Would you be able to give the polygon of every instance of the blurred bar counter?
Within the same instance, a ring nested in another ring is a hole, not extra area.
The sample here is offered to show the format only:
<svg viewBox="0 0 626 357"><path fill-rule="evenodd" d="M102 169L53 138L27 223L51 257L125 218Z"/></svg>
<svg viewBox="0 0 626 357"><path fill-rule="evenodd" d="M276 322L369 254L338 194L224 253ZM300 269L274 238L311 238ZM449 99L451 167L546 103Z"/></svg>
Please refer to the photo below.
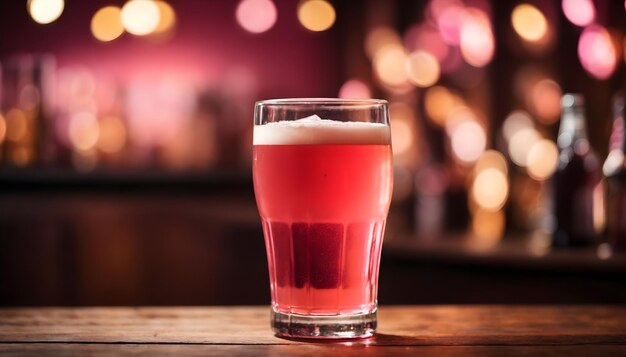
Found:
<svg viewBox="0 0 626 357"><path fill-rule="evenodd" d="M232 172L187 174L159 173L118 173L96 172L80 174L71 171L8 169L0 173L0 306L173 305L252 305L269 303L269 288L264 243L249 173ZM602 246L582 249L550 250L545 240L537 236L506 236L494 246L477 245L472 236L446 232L436 237L415 236L404 224L405 207L396 207L391 211L381 266L379 301L384 304L521 304L624 303L626 299L626 256L603 251Z"/></svg>

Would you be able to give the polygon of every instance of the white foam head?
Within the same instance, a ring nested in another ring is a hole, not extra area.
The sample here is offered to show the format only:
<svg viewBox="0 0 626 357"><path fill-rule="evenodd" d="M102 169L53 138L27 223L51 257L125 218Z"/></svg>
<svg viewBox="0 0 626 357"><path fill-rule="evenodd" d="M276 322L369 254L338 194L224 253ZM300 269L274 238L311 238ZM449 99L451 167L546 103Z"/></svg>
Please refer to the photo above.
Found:
<svg viewBox="0 0 626 357"><path fill-rule="evenodd" d="M253 142L254 145L300 145L323 144L380 145L390 143L390 132L388 126L380 123L354 122L342 122L333 120L323 119L315 115L292 121L283 121L268 123L264 125L254 125Z"/></svg>

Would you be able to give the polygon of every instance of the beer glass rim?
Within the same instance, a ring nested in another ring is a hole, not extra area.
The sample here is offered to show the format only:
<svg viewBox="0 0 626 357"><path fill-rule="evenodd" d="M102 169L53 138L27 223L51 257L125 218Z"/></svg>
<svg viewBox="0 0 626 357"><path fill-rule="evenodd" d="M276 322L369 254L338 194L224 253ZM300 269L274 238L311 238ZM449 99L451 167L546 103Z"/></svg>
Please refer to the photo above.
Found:
<svg viewBox="0 0 626 357"><path fill-rule="evenodd" d="M258 101L256 102L256 106L303 106L318 105L342 107L368 107L384 105L388 104L387 100L379 99L352 99L330 98L279 98L277 99L270 99Z"/></svg>

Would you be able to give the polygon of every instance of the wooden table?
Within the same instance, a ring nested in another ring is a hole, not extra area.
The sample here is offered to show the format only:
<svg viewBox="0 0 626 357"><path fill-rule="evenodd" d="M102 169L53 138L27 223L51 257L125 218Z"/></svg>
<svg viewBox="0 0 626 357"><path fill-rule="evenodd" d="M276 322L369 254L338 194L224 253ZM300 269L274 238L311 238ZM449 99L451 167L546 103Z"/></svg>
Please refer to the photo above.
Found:
<svg viewBox="0 0 626 357"><path fill-rule="evenodd" d="M347 342L303 342L274 337L269 327L269 307L188 307L92 308L0 308L0 355L134 354L158 355L175 353L188 355L221 356L291 355L302 356L326 354L349 356L410 355L473 356L494 355L533 356L539 353L552 356L589 356L626 355L626 306L399 306L380 308L378 334L370 339Z"/></svg>

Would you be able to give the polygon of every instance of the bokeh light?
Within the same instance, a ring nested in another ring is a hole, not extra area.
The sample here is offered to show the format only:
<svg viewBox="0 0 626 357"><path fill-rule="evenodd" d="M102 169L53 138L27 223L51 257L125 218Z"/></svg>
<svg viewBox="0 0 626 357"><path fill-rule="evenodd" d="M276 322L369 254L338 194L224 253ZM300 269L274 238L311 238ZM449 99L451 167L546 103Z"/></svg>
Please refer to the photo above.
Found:
<svg viewBox="0 0 626 357"><path fill-rule="evenodd" d="M0 112L0 144L2 144L6 136L6 131L7 127L6 125L6 121L3 115Z"/></svg>
<svg viewBox="0 0 626 357"><path fill-rule="evenodd" d="M379 50L389 45L394 45L401 46L401 40L399 35L392 27L384 26L380 26L374 28L367 33L365 40L365 46L366 52L369 57L373 59Z"/></svg>
<svg viewBox="0 0 626 357"><path fill-rule="evenodd" d="M526 159L526 163L527 171L530 177L536 180L541 181L545 180L553 174L557 166L559 153L556 145L553 141L546 139L542 139L537 141L531 146Z"/></svg>
<svg viewBox="0 0 626 357"><path fill-rule="evenodd" d="M481 248L490 248L499 242L503 235L506 222L504 213L500 210L496 211L492 211L479 209L472 216L472 232L474 236L472 243Z"/></svg>
<svg viewBox="0 0 626 357"><path fill-rule="evenodd" d="M464 163L471 163L477 160L485 150L487 142L486 134L484 128L475 121L467 120L454 124L452 127L450 136L452 152L454 156Z"/></svg>
<svg viewBox="0 0 626 357"><path fill-rule="evenodd" d="M439 126L444 126L450 113L463 105L463 100L456 94L452 92L447 88L442 86L434 86L426 91L424 99L424 107L429 119Z"/></svg>
<svg viewBox="0 0 626 357"><path fill-rule="evenodd" d="M515 134L523 129L532 129L534 125L532 119L528 113L521 110L517 110L512 112L508 115L504 121L502 129L503 135L508 142Z"/></svg>
<svg viewBox="0 0 626 357"><path fill-rule="evenodd" d="M124 30L121 20L121 9L116 6L106 6L97 11L92 18L91 23L91 31L94 37L99 41L108 42L117 38L123 34Z"/></svg>
<svg viewBox="0 0 626 357"><path fill-rule="evenodd" d="M391 125L391 132L393 145L392 148L394 156L404 155L409 152L415 141L415 132L414 123L415 119L413 109L408 104L401 102L394 102L389 105L389 113Z"/></svg>
<svg viewBox="0 0 626 357"><path fill-rule="evenodd" d="M33 158L33 150L27 146L21 146L14 148L10 157L14 164L18 166L22 167L26 166L32 162Z"/></svg>
<svg viewBox="0 0 626 357"><path fill-rule="evenodd" d="M456 46L460 44L461 38L461 26L465 13L465 9L462 3L458 1L433 1L431 8L440 33L445 41L449 44Z"/></svg>
<svg viewBox="0 0 626 357"><path fill-rule="evenodd" d="M508 145L508 152L511 159L515 164L521 167L526 167L528 155L533 145L541 138L538 132L533 128L523 128L512 135Z"/></svg>
<svg viewBox="0 0 626 357"><path fill-rule="evenodd" d="M488 168L494 168L506 174L508 173L508 169L506 159L502 153L496 150L486 150L475 163L473 169L476 173L484 170Z"/></svg>
<svg viewBox="0 0 626 357"><path fill-rule="evenodd" d="M532 5L524 3L516 6L513 11L511 17L511 23L516 33L523 39L530 42L534 42L539 41L546 36L548 29L548 23L546 18L542 12L539 9Z"/></svg>
<svg viewBox="0 0 626 357"><path fill-rule="evenodd" d="M592 0L562 0L562 8L565 15L568 20L575 25L583 27L588 25L592 23L595 19L595 8Z"/></svg>
<svg viewBox="0 0 626 357"><path fill-rule="evenodd" d="M17 108L13 108L6 113L6 136L8 140L15 142L19 142L23 140L26 136L28 132L28 119L23 111Z"/></svg>
<svg viewBox="0 0 626 357"><path fill-rule="evenodd" d="M126 31L134 35L142 36L147 35L155 31L159 24L160 18L160 13L159 8L153 0L130 0L122 7L121 14L121 21Z"/></svg>
<svg viewBox="0 0 626 357"><path fill-rule="evenodd" d="M124 146L126 142L127 134L125 126L122 120L114 116L108 116L101 119L99 123L99 134L97 142L97 148L104 152L111 154L119 152Z"/></svg>
<svg viewBox="0 0 626 357"><path fill-rule="evenodd" d="M472 200L481 208L488 211L498 211L505 203L508 197L509 187L508 181L506 175L500 170L493 168L488 168L477 173L474 179L471 189Z"/></svg>
<svg viewBox="0 0 626 357"><path fill-rule="evenodd" d="M440 69L438 61L431 53L421 50L417 50L409 55L406 63L406 67L408 78L416 87L428 87L433 85L439 80L440 74Z"/></svg>
<svg viewBox="0 0 626 357"><path fill-rule="evenodd" d="M447 116L445 120L445 130L448 136L452 136L452 134L457 125L465 121L476 121L478 120L473 110L465 105L460 105L449 111Z"/></svg>
<svg viewBox="0 0 626 357"><path fill-rule="evenodd" d="M401 86L409 82L405 68L405 64L407 60L407 55L402 46L398 45L388 45L378 50L373 60L374 71L379 79L385 84L391 86Z"/></svg>
<svg viewBox="0 0 626 357"><path fill-rule="evenodd" d="M469 64L475 67L482 67L488 64L492 59L495 49L495 42L489 19L485 13L476 9L467 10L463 19L461 26L460 48L463 59Z"/></svg>
<svg viewBox="0 0 626 357"><path fill-rule="evenodd" d="M392 147L394 156L402 155L408 152L413 144L414 138L413 129L411 123L407 119L400 117L396 119L392 119L391 132L393 145Z"/></svg>
<svg viewBox="0 0 626 357"><path fill-rule="evenodd" d="M322 0L306 0L298 5L298 19L302 25L302 26L311 31L319 32L320 31L324 31L330 28L334 24L336 17L335 9L328 1Z"/></svg>
<svg viewBox="0 0 626 357"><path fill-rule="evenodd" d="M405 46L407 50L412 52L418 50L422 50L434 55L439 62L446 60L446 59L450 53L450 46L445 42L440 33L436 28L422 24L417 24L412 26L405 32L404 39Z"/></svg>
<svg viewBox="0 0 626 357"><path fill-rule="evenodd" d="M614 149L609 152L603 165L602 170L605 175L608 176L612 174L623 165L625 159L624 154L621 149Z"/></svg>
<svg viewBox="0 0 626 357"><path fill-rule="evenodd" d="M348 99L367 99L371 98L371 92L369 88L365 83L360 80L356 79L349 79L342 85L339 91L339 98Z"/></svg>
<svg viewBox="0 0 626 357"><path fill-rule="evenodd" d="M161 0L155 1L159 9L160 17L159 23L154 31L155 34L161 34L169 32L173 28L176 23L176 14L172 6L165 1Z"/></svg>
<svg viewBox="0 0 626 357"><path fill-rule="evenodd" d="M585 70L594 77L600 79L606 79L615 71L617 59L616 56L616 50L613 45L610 34L604 27L597 25L591 25L583 30L578 43L578 55L582 65Z"/></svg>
<svg viewBox="0 0 626 357"><path fill-rule="evenodd" d="M463 9L464 5L462 0L432 0L428 2L426 12L427 18L430 22L434 22L447 10L451 7L459 7Z"/></svg>
<svg viewBox="0 0 626 357"><path fill-rule="evenodd" d="M69 137L74 148L78 150L85 151L92 149L98 141L100 130L98 122L96 118L93 114L86 112L82 112L72 116L69 127Z"/></svg>
<svg viewBox="0 0 626 357"><path fill-rule="evenodd" d="M27 4L27 8L30 15L34 21L40 24L48 24L58 19L61 15L64 9L64 0L28 0Z"/></svg>
<svg viewBox="0 0 626 357"><path fill-rule="evenodd" d="M252 33L262 33L267 31L273 27L277 20L277 10L275 4L270 0L242 0L238 5L236 11L236 19L238 24L245 30Z"/></svg>
<svg viewBox="0 0 626 357"><path fill-rule="evenodd" d="M539 121L545 124L554 124L559 118L561 110L560 102L562 94L561 87L554 80L548 79L542 79L534 84L530 93L530 103Z"/></svg>

